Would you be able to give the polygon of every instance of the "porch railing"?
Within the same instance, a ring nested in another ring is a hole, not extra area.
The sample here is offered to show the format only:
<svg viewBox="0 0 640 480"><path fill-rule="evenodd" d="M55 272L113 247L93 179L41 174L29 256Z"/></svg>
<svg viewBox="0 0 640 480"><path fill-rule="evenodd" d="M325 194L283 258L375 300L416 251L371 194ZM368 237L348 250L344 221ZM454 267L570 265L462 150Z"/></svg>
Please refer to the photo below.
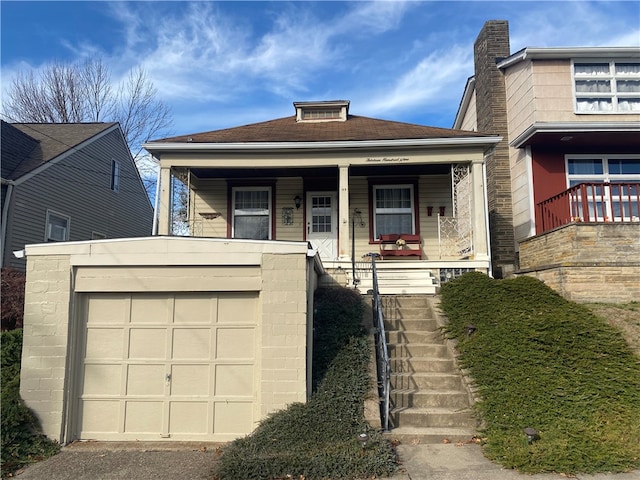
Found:
<svg viewBox="0 0 640 480"><path fill-rule="evenodd" d="M381 299L379 294L378 279L375 260L380 255L376 253L370 253L366 255L371 258L372 277L373 281L372 299L374 334L376 350L377 378L379 401L380 399L380 413L382 430L389 431L390 393L390 388L391 368L387 345L387 340L384 322L384 317Z"/></svg>
<svg viewBox="0 0 640 480"><path fill-rule="evenodd" d="M640 222L640 182L629 182L601 183L580 183L536 205L540 227L537 233L542 233L573 222Z"/></svg>

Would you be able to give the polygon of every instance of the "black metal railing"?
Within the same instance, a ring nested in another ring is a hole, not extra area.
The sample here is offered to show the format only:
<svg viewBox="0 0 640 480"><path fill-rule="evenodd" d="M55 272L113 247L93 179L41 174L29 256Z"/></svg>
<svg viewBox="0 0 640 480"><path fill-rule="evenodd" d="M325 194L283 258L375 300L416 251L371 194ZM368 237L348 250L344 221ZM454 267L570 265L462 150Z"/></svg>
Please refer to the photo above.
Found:
<svg viewBox="0 0 640 480"><path fill-rule="evenodd" d="M378 279L375 260L379 257L379 253L370 253L364 256L371 257L372 277L373 282L372 297L374 335L376 350L377 375L378 393L380 401L380 408L381 426L384 431L388 431L390 424L389 414L390 410L390 388L391 368L387 345L387 341L384 323L384 316L378 283Z"/></svg>

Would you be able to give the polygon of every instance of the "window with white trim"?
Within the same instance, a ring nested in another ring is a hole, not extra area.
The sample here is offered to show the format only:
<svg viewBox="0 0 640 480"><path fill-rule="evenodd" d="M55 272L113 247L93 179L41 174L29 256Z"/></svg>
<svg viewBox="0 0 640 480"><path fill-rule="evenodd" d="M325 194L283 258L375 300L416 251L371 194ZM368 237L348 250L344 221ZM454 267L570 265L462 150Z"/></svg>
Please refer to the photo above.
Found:
<svg viewBox="0 0 640 480"><path fill-rule="evenodd" d="M120 175L120 163L116 160L112 160L111 171L111 180L110 187L112 191L117 192L119 191Z"/></svg>
<svg viewBox="0 0 640 480"><path fill-rule="evenodd" d="M415 219L413 185L373 185L374 236L376 239L385 234L415 234Z"/></svg>
<svg viewBox="0 0 640 480"><path fill-rule="evenodd" d="M617 60L611 61L575 62L573 65L575 104L576 113L640 113L640 61L631 61Z"/></svg>
<svg viewBox="0 0 640 480"><path fill-rule="evenodd" d="M582 183L594 183L603 185L588 186L585 191L589 199L589 217L600 220L622 218L631 219L640 217L637 202L628 200L637 196L637 185L630 185L640 183L640 156L622 155L605 155L601 156L585 155L568 155L567 160L567 183L569 188ZM583 217L584 213L581 206L577 216Z"/></svg>
<svg viewBox="0 0 640 480"><path fill-rule="evenodd" d="M232 189L233 201L232 209L233 211L233 230L232 234L233 238L255 239L260 240L266 240L271 238L271 187L236 187Z"/></svg>
<svg viewBox="0 0 640 480"><path fill-rule="evenodd" d="M56 242L69 240L70 217L54 212L47 210L46 219L46 223L45 242Z"/></svg>

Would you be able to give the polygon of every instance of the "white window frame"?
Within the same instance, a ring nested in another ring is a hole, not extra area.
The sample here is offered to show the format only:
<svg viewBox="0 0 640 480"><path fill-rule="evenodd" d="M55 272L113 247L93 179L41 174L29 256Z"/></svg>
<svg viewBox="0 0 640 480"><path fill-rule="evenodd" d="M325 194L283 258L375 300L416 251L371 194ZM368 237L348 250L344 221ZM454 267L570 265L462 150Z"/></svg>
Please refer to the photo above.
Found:
<svg viewBox="0 0 640 480"><path fill-rule="evenodd" d="M378 209L376 200L377 196L376 192L379 190L398 189L409 189L410 200L411 204L410 208L411 212L411 232L394 232L397 233L406 233L415 234L416 227L415 223L416 213L415 209L414 184L374 184L372 187L372 200L371 198L373 217L373 231L374 239L380 238L378 231L377 218L378 214L404 214L408 213L406 208L384 208Z"/></svg>
<svg viewBox="0 0 640 480"><path fill-rule="evenodd" d="M640 110L621 110L618 103L623 100L637 100L640 104L640 91L624 92L618 91L618 82L623 80L640 81L640 73L627 75L618 73L616 69L617 64L640 64L637 59L574 59L572 62L572 87L574 98L574 114L640 114ZM578 92L577 87L577 82L586 80L594 81L598 80L610 82L610 91L606 92ZM610 110L597 108L592 110L580 110L578 103L582 99L605 100L610 101L611 106ZM607 64L609 69L608 73L604 74L576 74L576 66L583 65L593 65L596 64Z"/></svg>
<svg viewBox="0 0 640 480"><path fill-rule="evenodd" d="M71 220L69 216L60 213L52 210L47 210L46 213L45 231L44 240L46 242L53 242L68 241L70 237L70 224ZM52 235L52 227L56 226L51 223L52 219L60 220L65 223L64 230L63 238L54 238Z"/></svg>
<svg viewBox="0 0 640 480"><path fill-rule="evenodd" d="M609 163L610 160L622 160L627 159L631 160L640 159L640 155L624 154L566 154L565 159L566 185L568 189L577 184L582 183L601 183L605 184L612 183L635 183L640 182L640 174L615 174L610 172ZM569 164L570 160L602 160L603 174L573 174L569 173ZM614 215L612 204L608 201L610 197L613 204L620 201L619 195L609 195L608 187L604 185L605 191L602 193L606 204L597 209L597 212L590 212L590 216L595 217L601 221L609 219L618 219L621 217ZM596 196L600 199L600 194Z"/></svg>
<svg viewBox="0 0 640 480"><path fill-rule="evenodd" d="M241 191L265 191L268 193L267 206L267 213L265 215L268 219L268 240L271 240L273 235L272 228L272 218L273 214L272 201L272 187L268 186L249 186L247 187L240 186L236 187L232 187L231 191L232 201L232 238L236 238L235 228L236 229L236 216L241 216L244 214L236 212L236 192ZM256 213L252 211L251 215L256 215Z"/></svg>
<svg viewBox="0 0 640 480"><path fill-rule="evenodd" d="M93 231L92 230L91 239L92 240L106 239L108 237L104 234L99 232Z"/></svg>
<svg viewBox="0 0 640 480"><path fill-rule="evenodd" d="M112 159L111 167L110 184L110 189L115 192L119 192L120 179L121 173L121 167L119 161Z"/></svg>

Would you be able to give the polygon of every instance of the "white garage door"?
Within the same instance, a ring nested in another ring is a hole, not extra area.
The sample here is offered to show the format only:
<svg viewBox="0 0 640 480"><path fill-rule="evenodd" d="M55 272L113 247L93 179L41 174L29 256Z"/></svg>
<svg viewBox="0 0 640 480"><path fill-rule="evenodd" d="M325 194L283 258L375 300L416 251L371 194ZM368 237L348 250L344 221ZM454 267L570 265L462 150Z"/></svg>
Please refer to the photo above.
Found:
<svg viewBox="0 0 640 480"><path fill-rule="evenodd" d="M84 307L86 326L84 330L78 430L80 439L117 440L157 440L162 439L223 441L247 434L254 428L255 406L257 400L256 361L257 293L100 294L85 295Z"/></svg>

